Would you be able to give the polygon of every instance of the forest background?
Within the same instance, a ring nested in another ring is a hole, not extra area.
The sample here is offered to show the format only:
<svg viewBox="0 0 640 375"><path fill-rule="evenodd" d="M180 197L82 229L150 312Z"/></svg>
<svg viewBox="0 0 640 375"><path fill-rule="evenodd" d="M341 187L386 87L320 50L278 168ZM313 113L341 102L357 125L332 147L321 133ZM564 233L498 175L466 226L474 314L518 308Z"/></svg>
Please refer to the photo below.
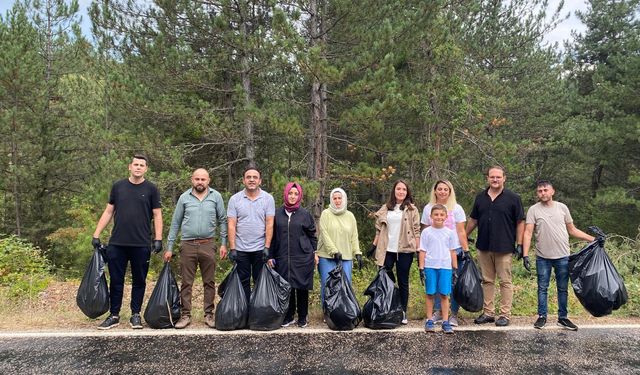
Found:
<svg viewBox="0 0 640 375"><path fill-rule="evenodd" d="M640 250L638 242L640 215L640 0L591 0L577 16L587 27L562 46L545 42L544 38L562 19L562 2L554 9L544 0L435 0L431 1L383 0L96 0L90 4L91 39L81 33L77 0L18 0L0 19L0 283L6 296L19 296L43 289L50 278L78 280L91 254L91 236L114 181L124 177L133 152L149 155L148 179L158 185L162 195L164 223L167 229L178 197L188 186L192 169L204 166L212 176L211 186L228 198L241 188L241 172L248 163L256 163L263 172L263 186L281 205L284 183L297 180L305 187L305 205L318 218L333 187L343 187L349 196L349 208L356 215L363 250L375 236L372 215L387 198L393 181L401 177L409 183L420 209L426 204L435 179L451 179L459 202L468 214L475 194L486 186L485 168L498 163L507 169L507 187L522 195L526 208L535 202L535 181L549 178L556 188L556 199L568 204L578 228L597 225L610 235L608 250L634 296L640 291L636 276ZM640 308L632 303L632 314L640 315Z"/></svg>

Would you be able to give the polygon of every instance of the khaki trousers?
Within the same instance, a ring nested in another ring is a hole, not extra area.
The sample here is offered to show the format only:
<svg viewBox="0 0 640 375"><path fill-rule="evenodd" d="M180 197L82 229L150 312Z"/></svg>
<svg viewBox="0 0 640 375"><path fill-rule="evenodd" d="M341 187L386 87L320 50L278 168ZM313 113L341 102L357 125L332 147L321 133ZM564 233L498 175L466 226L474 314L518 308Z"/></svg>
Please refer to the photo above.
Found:
<svg viewBox="0 0 640 375"><path fill-rule="evenodd" d="M182 284L180 293L182 306L182 316L190 316L192 305L192 288L195 278L196 271L199 264L203 282L204 292L204 315L213 314L214 309L215 289L215 273L216 259L215 255L216 251L216 246L212 240L206 243L199 243L187 240L181 242L180 264L182 280Z"/></svg>
<svg viewBox="0 0 640 375"><path fill-rule="evenodd" d="M512 269L512 253L501 253L489 251L478 251L478 258L482 276L482 286L484 297L483 308L486 315L491 316L495 316L495 281L497 276L500 281L500 315L509 319L510 317L513 298Z"/></svg>

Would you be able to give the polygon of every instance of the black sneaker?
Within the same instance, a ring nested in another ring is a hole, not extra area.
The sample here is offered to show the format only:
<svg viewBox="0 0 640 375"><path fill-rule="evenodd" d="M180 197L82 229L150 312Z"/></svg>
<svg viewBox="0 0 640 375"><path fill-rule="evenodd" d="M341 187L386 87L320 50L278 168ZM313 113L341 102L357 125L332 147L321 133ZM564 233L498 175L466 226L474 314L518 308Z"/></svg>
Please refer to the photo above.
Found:
<svg viewBox="0 0 640 375"><path fill-rule="evenodd" d="M291 319L285 319L281 327L285 328L290 326L296 323L296 319L295 321L292 317Z"/></svg>
<svg viewBox="0 0 640 375"><path fill-rule="evenodd" d="M308 326L308 322L307 322L306 318L303 318L298 320L297 324L299 328L306 328Z"/></svg>
<svg viewBox="0 0 640 375"><path fill-rule="evenodd" d="M131 328L136 329L141 329L143 328L141 320L140 314L136 313L137 314L133 314L130 319L130 324Z"/></svg>
<svg viewBox="0 0 640 375"><path fill-rule="evenodd" d="M483 314L476 318L474 321L475 324L482 324L491 323L495 322L495 318L493 316L489 316L483 313Z"/></svg>
<svg viewBox="0 0 640 375"><path fill-rule="evenodd" d="M98 329L102 330L106 330L110 329L119 325L119 316L111 315L105 319L97 328Z"/></svg>
<svg viewBox="0 0 640 375"><path fill-rule="evenodd" d="M535 323L534 324L534 328L539 329L541 329L545 327L547 319L546 316L539 316Z"/></svg>
<svg viewBox="0 0 640 375"><path fill-rule="evenodd" d="M510 322L509 319L503 316L501 316L495 321L495 325L499 327L504 327L508 326Z"/></svg>
<svg viewBox="0 0 640 375"><path fill-rule="evenodd" d="M578 329L578 327L574 324L567 318L559 318L557 324L559 326L565 329L573 331L577 331Z"/></svg>

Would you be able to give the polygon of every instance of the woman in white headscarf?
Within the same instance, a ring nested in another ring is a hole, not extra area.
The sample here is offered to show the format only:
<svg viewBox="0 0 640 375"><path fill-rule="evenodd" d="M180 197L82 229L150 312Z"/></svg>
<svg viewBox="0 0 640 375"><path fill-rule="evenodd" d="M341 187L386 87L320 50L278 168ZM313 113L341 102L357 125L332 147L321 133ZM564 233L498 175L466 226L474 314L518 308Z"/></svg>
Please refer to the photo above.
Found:
<svg viewBox="0 0 640 375"><path fill-rule="evenodd" d="M351 212L347 210L347 196L344 190L340 188L336 188L331 191L329 208L325 209L322 213L319 222L319 237L317 255L319 259L318 268L321 279L321 303L324 303L324 286L328 277L329 272L337 266L337 262L341 262L348 279L351 283L351 273L354 257L358 262L360 269L362 265L362 254L359 247L358 233L356 221L354 216Z"/></svg>

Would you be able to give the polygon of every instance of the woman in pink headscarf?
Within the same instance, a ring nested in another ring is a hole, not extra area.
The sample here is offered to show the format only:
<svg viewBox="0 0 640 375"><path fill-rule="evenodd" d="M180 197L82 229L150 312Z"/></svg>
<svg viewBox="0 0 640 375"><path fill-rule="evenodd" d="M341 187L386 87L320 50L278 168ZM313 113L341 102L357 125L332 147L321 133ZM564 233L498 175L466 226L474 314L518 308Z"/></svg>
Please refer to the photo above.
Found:
<svg viewBox="0 0 640 375"><path fill-rule="evenodd" d="M288 312L284 319L283 328L296 323L299 327L303 328L307 326L309 291L313 289L313 278L314 270L317 260L315 253L317 246L316 230L313 218L309 212L300 206L303 196L303 191L300 184L290 181L285 187L283 194L284 205L276 210L273 241L270 252L271 258L270 263L280 275L290 283L292 288ZM294 317L297 310L298 316L297 322Z"/></svg>

